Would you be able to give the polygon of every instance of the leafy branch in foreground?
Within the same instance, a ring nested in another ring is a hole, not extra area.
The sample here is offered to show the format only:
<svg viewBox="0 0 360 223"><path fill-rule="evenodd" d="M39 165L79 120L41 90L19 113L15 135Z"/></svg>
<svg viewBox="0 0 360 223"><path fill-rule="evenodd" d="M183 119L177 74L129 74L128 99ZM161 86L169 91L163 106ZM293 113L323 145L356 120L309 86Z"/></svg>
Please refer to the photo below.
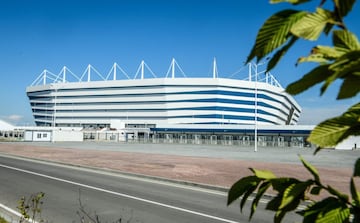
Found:
<svg viewBox="0 0 360 223"><path fill-rule="evenodd" d="M82 203L81 198L81 190L79 190L79 196L78 200L79 204L79 210L76 212L79 218L81 223L102 223L100 216L95 212L91 213L87 210L86 209L85 205ZM112 221L112 223L123 223L140 222L140 221L133 217L133 213L131 210L130 215L130 217L126 218L125 217L120 215L119 219L115 220L117 221Z"/></svg>
<svg viewBox="0 0 360 223"><path fill-rule="evenodd" d="M320 91L321 96L336 80L342 81L337 97L338 100L354 97L360 92L360 43L356 35L348 30L344 22L344 17L350 13L356 0L321 0L319 5L314 12L291 10L287 9L279 12L270 17L259 30L255 43L248 57L247 63L256 58L258 62L266 57L271 57L266 70L272 70L293 45L301 39L315 41L323 34L332 36L332 46L319 45L312 48L309 56L299 58L297 64L308 62L319 64L299 80L289 85L285 90L289 93L295 95L301 93L317 84L322 84ZM360 175L360 159L355 163L354 172L350 182L351 197L338 191L329 185L322 184L317 170L301 158L303 165L314 177L305 181L290 177L276 177L272 172L250 169L254 175L243 177L231 187L228 196L228 205L241 197L240 207L241 211L249 196L255 194L251 207L250 220L254 214L260 199L270 188L276 192L276 196L267 204L266 209L274 211L274 222L280 222L289 211L296 211L301 202L310 201L304 210L296 212L303 216L303 222L334 222L339 223L360 222L360 194L356 188L356 180ZM309 136L308 141L318 146L317 152L324 147L333 147L348 137L354 135L360 135L360 103L358 102L340 116L325 121L316 126ZM270 0L271 3L279 3L286 2L296 5L305 3L310 0ZM323 190L330 195L319 201L310 200L310 198L319 195ZM330 2L333 6L331 10L325 8L325 2Z"/></svg>
<svg viewBox="0 0 360 223"><path fill-rule="evenodd" d="M297 64L308 62L314 62L320 64L305 75L299 80L289 85L286 89L287 92L294 95L302 92L317 84L323 83L320 92L322 95L328 88L332 84L337 80L343 81L336 98L338 99L345 99L356 96L360 90L360 43L356 35L348 30L345 25L343 20L352 10L355 0L330 0L333 4L333 10L323 8L325 4L326 0L322 0L321 3L314 12L299 11L291 9L282 10L269 18L259 30L255 43L248 57L247 62L255 58L259 61L266 57L271 57L266 70L272 70L292 46L301 39L312 41L317 40L322 33L332 36L332 46L326 46L320 45L313 47L309 56L299 58ZM327 125L319 125L315 129L308 140L321 148L335 145L340 142L348 136L343 130L343 121L346 115L344 115L331 121L335 124L331 130L335 133L336 137L329 136L325 133L329 130ZM359 135L358 127L360 122L359 115L357 114L358 119L347 120L346 124L350 129L357 130L352 134ZM309 1L303 0L271 0L271 3L289 2L296 5ZM332 143L327 143L328 139Z"/></svg>
<svg viewBox="0 0 360 223"><path fill-rule="evenodd" d="M46 193L40 192L35 194L31 194L29 198L23 197L19 200L17 208L20 212L21 216L18 223L26 223L24 222L35 223L48 222L43 219L41 215L42 211L43 199ZM80 223L100 223L102 222L99 215L95 211L93 214L87 211L84 205L81 200L81 192L79 189L79 210L76 212L80 219ZM137 219L133 218L133 213L131 212L131 217L125 220L122 216L117 220L112 223L119 223L123 222L126 223L135 222L139 222ZM2 222L2 218L0 216L0 223Z"/></svg>
<svg viewBox="0 0 360 223"><path fill-rule="evenodd" d="M359 222L360 218L360 194L356 189L355 182L355 178L359 178L360 174L360 158L356 162L353 175L350 180L351 190L351 200L348 195L340 192L331 186L323 184L315 167L308 163L300 156L301 161L305 168L309 171L313 178L304 181L289 177L276 177L271 171L263 171L250 168L254 175L245 177L241 179L232 186L228 195L228 205L241 198L240 206L241 212L249 196L254 193L255 198L252 202L249 220L253 217L261 197L270 189L276 192L275 196L271 198L270 202L267 204L266 209L275 212L274 218L274 222L281 222L287 212L296 211L298 206L304 201L311 202L305 209L296 212L303 216L303 222L307 223L320 222L350 222L351 218L353 222ZM324 190L331 195L319 201L310 200L312 196L318 195Z"/></svg>
<svg viewBox="0 0 360 223"><path fill-rule="evenodd" d="M30 195L31 196L27 199L26 197L22 197L18 202L18 206L17 207L20 212L22 216L19 221L20 223L27 222L35 223L36 222L44 222L44 221L41 216L42 206L43 202L42 200L46 193L40 192L39 193Z"/></svg>

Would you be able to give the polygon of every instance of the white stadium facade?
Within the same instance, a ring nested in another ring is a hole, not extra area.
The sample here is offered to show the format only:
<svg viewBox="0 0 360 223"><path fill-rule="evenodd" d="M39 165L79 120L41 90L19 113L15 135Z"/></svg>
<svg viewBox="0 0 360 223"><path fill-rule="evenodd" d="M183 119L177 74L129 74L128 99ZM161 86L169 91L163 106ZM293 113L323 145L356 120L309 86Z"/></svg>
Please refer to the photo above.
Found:
<svg viewBox="0 0 360 223"><path fill-rule="evenodd" d="M122 123L121 125L128 128L149 128L146 137L152 137L167 138L170 133L172 138L180 138L185 135L186 140L200 134L200 138L222 137L231 133L232 138L247 135L251 137L256 137L256 133L275 136L285 135L305 138L313 127L296 125L300 117L301 109L293 97L287 94L275 78L269 72L258 72L258 65L249 63L246 78L242 79L218 77L216 62L214 58L212 75L208 77L187 77L174 59L173 59L165 77L157 77L146 64L143 60L134 77L130 78L122 68L115 64L106 76L99 73L96 69L89 65L81 76L76 75L65 67L57 74L44 70L26 91L30 102L36 126L59 127L81 127L86 130L109 128L113 128L112 123ZM175 71L179 71L183 76L176 76ZM145 78L146 74L150 74L153 76ZM250 133L256 130L255 135Z"/></svg>
<svg viewBox="0 0 360 223"><path fill-rule="evenodd" d="M35 85L27 88L27 92L31 105L36 125L41 126L58 126L109 127L112 119L131 121L135 123L162 124L221 124L254 125L256 119L259 125L295 125L299 119L301 108L291 96L287 94L271 74L265 74L263 79L256 81L257 76L252 75L246 80L242 80L223 78L218 78L215 72L211 78L196 78L180 77L148 78L144 78L143 72L140 79L111 80L105 79L101 81L91 81L91 73L86 70L86 81L70 82L66 81L65 67L61 74L56 76L53 83L46 83L46 71L41 75L42 85ZM170 72L174 73L176 62L174 61ZM144 72L145 62L140 69Z"/></svg>

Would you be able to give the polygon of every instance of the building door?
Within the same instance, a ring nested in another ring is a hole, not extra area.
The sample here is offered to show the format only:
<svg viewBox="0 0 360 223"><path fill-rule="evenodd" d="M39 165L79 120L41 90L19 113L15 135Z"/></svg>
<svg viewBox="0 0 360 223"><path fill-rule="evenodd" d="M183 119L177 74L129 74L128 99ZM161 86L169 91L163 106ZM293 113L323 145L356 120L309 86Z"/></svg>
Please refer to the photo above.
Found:
<svg viewBox="0 0 360 223"><path fill-rule="evenodd" d="M285 146L285 140L283 136L279 136L278 139L278 146L283 147Z"/></svg>
<svg viewBox="0 0 360 223"><path fill-rule="evenodd" d="M215 135L211 135L210 139L210 143L213 144L217 144L217 136Z"/></svg>

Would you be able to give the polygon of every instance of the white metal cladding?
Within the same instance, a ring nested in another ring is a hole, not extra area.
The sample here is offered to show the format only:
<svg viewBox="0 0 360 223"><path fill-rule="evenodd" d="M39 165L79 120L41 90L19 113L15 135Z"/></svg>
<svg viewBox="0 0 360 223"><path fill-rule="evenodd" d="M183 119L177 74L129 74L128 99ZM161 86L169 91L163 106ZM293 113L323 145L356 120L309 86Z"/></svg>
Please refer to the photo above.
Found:
<svg viewBox="0 0 360 223"><path fill-rule="evenodd" d="M260 82L220 78L152 78L150 79L122 80L79 82L64 82L48 84L40 86L31 86L26 89L31 105L36 124L40 126L78 126L82 125L91 126L108 126L112 119L131 121L135 123L168 124L243 124L254 125L255 121L260 125L292 125L297 123L302 109L291 96L285 93L282 87Z"/></svg>

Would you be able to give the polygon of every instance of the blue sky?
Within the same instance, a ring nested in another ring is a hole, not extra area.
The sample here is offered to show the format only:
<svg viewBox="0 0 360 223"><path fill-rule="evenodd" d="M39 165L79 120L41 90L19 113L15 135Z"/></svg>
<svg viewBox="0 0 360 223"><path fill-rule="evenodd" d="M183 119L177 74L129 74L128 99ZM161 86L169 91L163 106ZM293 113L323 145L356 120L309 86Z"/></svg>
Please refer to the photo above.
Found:
<svg viewBox="0 0 360 223"><path fill-rule="evenodd" d="M213 57L217 57L219 77L228 77L243 66L253 44L258 30L266 19L276 11L294 7L288 4L270 5L267 0L214 0L210 1L200 0L143 1L137 0L118 1L104 0L71 0L35 1L4 0L0 2L0 84L0 100L1 104L0 119L21 125L33 123L31 111L25 90L45 68L57 74L65 64L75 74L82 74L88 64L92 65L103 74L107 74L114 62L118 63L132 78L141 60L144 60L159 77L164 76L169 66L170 61L174 57L188 76L210 76ZM326 118L340 114L343 110L359 101L359 97L348 100L336 101L335 96L340 83L336 83L320 98L319 85L295 97L303 109L303 114L299 124L316 124ZM295 67L296 58L306 55L314 44L300 41L271 73L285 86L298 79L311 68L308 64ZM359 2L345 21L351 31L360 36L360 6ZM314 1L302 7L311 9L321 1ZM246 78L247 70L238 76Z"/></svg>

